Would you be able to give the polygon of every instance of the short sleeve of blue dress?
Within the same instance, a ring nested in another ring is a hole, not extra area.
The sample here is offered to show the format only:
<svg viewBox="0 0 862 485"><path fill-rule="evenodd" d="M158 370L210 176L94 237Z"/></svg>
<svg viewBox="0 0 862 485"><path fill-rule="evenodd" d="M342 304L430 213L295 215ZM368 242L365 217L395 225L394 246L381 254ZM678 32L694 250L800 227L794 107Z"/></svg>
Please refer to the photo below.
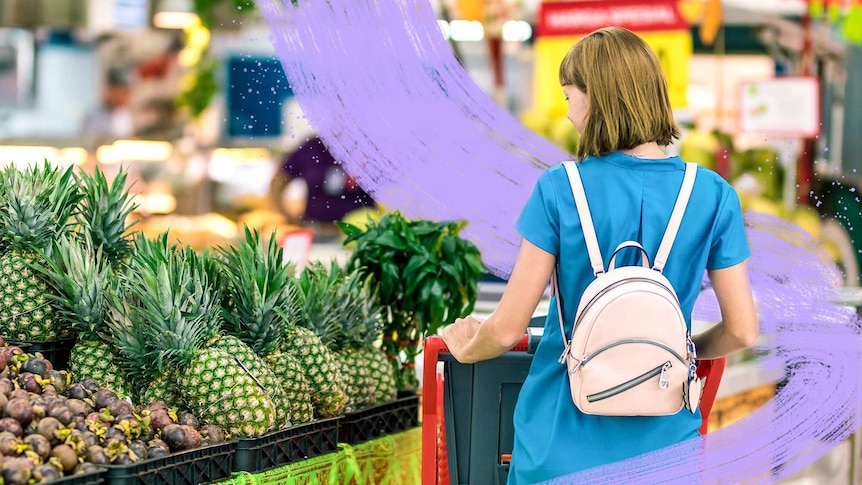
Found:
<svg viewBox="0 0 862 485"><path fill-rule="evenodd" d="M750 256L750 251L745 232L745 226L740 203L737 193L733 190L726 190L724 201L719 211L715 226L706 269L715 270L730 267L742 262Z"/></svg>
<svg viewBox="0 0 862 485"><path fill-rule="evenodd" d="M544 328L544 335L534 355L528 376L520 389L513 420L515 431L508 485L532 484L564 477L577 484L574 474L631 458L685 442L699 447L702 413L684 410L672 416L650 417L613 417L582 414L573 404L564 366L557 362L564 346L557 317L556 302L552 300ZM628 240L639 240L652 258L658 248L683 179L686 164L677 157L659 160L644 160L618 153L598 158L589 156L579 166L602 255L607 259L619 243ZM691 198L664 272L676 289L689 326L691 312L701 288L700 283L705 270L727 267L743 261L749 253L739 200L732 188L715 173L700 166ZM593 278L577 211L564 167L557 164L540 175L515 225L522 237L558 259L564 321L569 333L579 298ZM617 255L617 266L640 263L637 251Z"/></svg>
<svg viewBox="0 0 862 485"><path fill-rule="evenodd" d="M559 233L559 221L555 190L550 181L550 173L546 171L539 178L516 224L517 230L526 240L554 256L558 256L560 238Z"/></svg>

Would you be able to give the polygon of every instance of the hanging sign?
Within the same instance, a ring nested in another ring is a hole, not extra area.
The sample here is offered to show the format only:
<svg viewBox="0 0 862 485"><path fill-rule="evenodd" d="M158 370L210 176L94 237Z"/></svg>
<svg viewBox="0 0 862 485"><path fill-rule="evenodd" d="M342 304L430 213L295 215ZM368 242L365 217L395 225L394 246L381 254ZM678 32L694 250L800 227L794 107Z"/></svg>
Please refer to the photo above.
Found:
<svg viewBox="0 0 862 485"><path fill-rule="evenodd" d="M800 76L783 76L770 79L745 82L741 84L740 129L744 132L752 132L769 135L810 138L820 134L820 122L819 83L816 77Z"/></svg>
<svg viewBox="0 0 862 485"><path fill-rule="evenodd" d="M660 61L668 83L671 105L675 108L684 108L687 104L686 92L689 82L689 62L693 49L689 24L680 12L680 2L676 0L583 0L571 0L559 2L544 1L540 6L537 15L534 79L534 109L551 117L564 116L567 108L559 81L558 71L560 63L570 48L583 36L603 27L612 26L624 27L636 33L653 49Z"/></svg>

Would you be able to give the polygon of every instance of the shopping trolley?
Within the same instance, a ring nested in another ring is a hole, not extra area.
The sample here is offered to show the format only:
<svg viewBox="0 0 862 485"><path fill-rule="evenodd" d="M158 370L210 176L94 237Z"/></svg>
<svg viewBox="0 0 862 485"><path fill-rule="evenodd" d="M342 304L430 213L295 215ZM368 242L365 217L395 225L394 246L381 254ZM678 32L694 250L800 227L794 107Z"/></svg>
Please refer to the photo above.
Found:
<svg viewBox="0 0 862 485"><path fill-rule="evenodd" d="M512 350L495 359L474 364L462 364L453 359L440 336L428 337L424 342L422 445L422 485L502 485L506 483L514 438L513 415L518 393L528 373L533 354L541 338L545 316L533 318L526 334ZM706 435L709 414L715 400L726 361L722 358L714 360L702 360L698 362L697 373L700 377L707 377L701 403L703 419L700 432Z"/></svg>

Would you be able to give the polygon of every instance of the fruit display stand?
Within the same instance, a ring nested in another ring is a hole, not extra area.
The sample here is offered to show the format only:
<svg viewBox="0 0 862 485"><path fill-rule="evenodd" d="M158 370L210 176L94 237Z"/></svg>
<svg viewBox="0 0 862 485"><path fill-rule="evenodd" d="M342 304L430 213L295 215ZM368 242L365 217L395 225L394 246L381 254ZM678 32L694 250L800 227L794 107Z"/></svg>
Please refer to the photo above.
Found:
<svg viewBox="0 0 862 485"><path fill-rule="evenodd" d="M228 442L212 445L171 454L163 457L145 460L129 465L106 465L105 483L112 485L194 485L214 482L231 476L232 464L234 456L235 441Z"/></svg>

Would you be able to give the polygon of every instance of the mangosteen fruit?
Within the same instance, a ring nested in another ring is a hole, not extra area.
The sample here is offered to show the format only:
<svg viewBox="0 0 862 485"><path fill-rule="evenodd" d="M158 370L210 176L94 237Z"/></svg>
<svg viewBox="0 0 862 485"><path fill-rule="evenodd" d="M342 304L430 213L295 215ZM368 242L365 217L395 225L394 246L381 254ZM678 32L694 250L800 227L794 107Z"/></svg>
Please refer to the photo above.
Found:
<svg viewBox="0 0 862 485"><path fill-rule="evenodd" d="M128 415L133 414L134 410L132 405L126 400L119 399L112 402L108 407L110 414L116 417L124 415Z"/></svg>
<svg viewBox="0 0 862 485"><path fill-rule="evenodd" d="M133 440L127 445L131 454L134 454L136 461L144 460L148 458L147 445L145 441L139 440Z"/></svg>
<svg viewBox="0 0 862 485"><path fill-rule="evenodd" d="M59 430L64 427L60 421L53 417L46 417L40 420L39 420L36 426L36 433L44 437L52 444L57 444L59 440Z"/></svg>
<svg viewBox="0 0 862 485"><path fill-rule="evenodd" d="M12 433L7 431L0 432L0 453L4 456L20 456L20 446L23 442L19 437Z"/></svg>
<svg viewBox="0 0 862 485"><path fill-rule="evenodd" d="M53 385L49 384L45 384L42 389L42 395L46 397L58 397L59 395L58 391L56 389Z"/></svg>
<svg viewBox="0 0 862 485"><path fill-rule="evenodd" d="M78 464L73 473L77 475L79 474L92 473L98 471L97 465L88 462L84 462Z"/></svg>
<svg viewBox="0 0 862 485"><path fill-rule="evenodd" d="M18 382L21 388L31 393L37 394L41 394L42 390L42 385L37 379L35 374L27 372L25 372L18 375Z"/></svg>
<svg viewBox="0 0 862 485"><path fill-rule="evenodd" d="M8 432L20 438L23 434L23 428L20 422L13 418L2 418L0 421L0 432Z"/></svg>
<svg viewBox="0 0 862 485"><path fill-rule="evenodd" d="M24 389L18 388L11 392L9 396L9 400L16 399L21 399L29 401L30 399L31 393Z"/></svg>
<svg viewBox="0 0 862 485"><path fill-rule="evenodd" d="M15 389L15 387L11 379L7 377L2 377L0 380L0 393L4 394L8 398Z"/></svg>
<svg viewBox="0 0 862 485"><path fill-rule="evenodd" d="M188 412L184 412L178 416L177 424L190 426L196 429L200 427L200 423L196 417L192 413Z"/></svg>
<svg viewBox="0 0 862 485"><path fill-rule="evenodd" d="M195 448L200 446L202 442L202 438L196 430L186 425L173 424L165 427L162 431L162 438L168 445L172 451L181 451Z"/></svg>
<svg viewBox="0 0 862 485"><path fill-rule="evenodd" d="M105 451L103 447L97 445L93 445L88 447L86 452L85 459L88 462L99 465L103 465L110 464L110 460Z"/></svg>
<svg viewBox="0 0 862 485"><path fill-rule="evenodd" d="M144 409L151 411L151 412L160 409L167 411L170 408L166 402L160 400L156 400L149 403Z"/></svg>
<svg viewBox="0 0 862 485"><path fill-rule="evenodd" d="M25 399L16 398L8 401L8 402L5 408L5 416L16 420L24 427L28 426L33 420L33 410L30 401Z"/></svg>
<svg viewBox="0 0 862 485"><path fill-rule="evenodd" d="M149 458L156 458L166 456L170 454L171 450L167 443L160 439L156 438L157 439L150 440L147 444L147 450Z"/></svg>
<svg viewBox="0 0 862 485"><path fill-rule="evenodd" d="M212 424L206 424L201 429L201 434L208 444L217 444L225 442L225 434L223 430L217 426Z"/></svg>
<svg viewBox="0 0 862 485"><path fill-rule="evenodd" d="M96 410L100 410L104 408L108 408L111 404L119 399L116 393L108 389L99 389L93 396L94 406Z"/></svg>
<svg viewBox="0 0 862 485"><path fill-rule="evenodd" d="M55 406L48 411L48 416L53 417L60 421L64 426L72 423L74 416L71 410L67 406L63 405L61 406Z"/></svg>
<svg viewBox="0 0 862 485"><path fill-rule="evenodd" d="M59 445L53 448L51 456L57 458L59 462L62 466L65 473L68 473L73 471L78 463L78 456L74 449L71 446L63 444L64 445Z"/></svg>
<svg viewBox="0 0 862 485"><path fill-rule="evenodd" d="M0 472L4 481L4 485L27 485L29 482L35 467L34 463L28 458L20 457L5 460L0 468Z"/></svg>
<svg viewBox="0 0 862 485"><path fill-rule="evenodd" d="M82 400L74 399L69 399L64 402L74 415L84 417L93 412L95 409L86 402Z"/></svg>
<svg viewBox="0 0 862 485"><path fill-rule="evenodd" d="M75 383L68 387L67 392L68 397L72 399L77 399L82 400L87 398L91 395L84 386L79 383Z"/></svg>
<svg viewBox="0 0 862 485"><path fill-rule="evenodd" d="M121 429L113 427L107 427L103 435L102 434L102 439L107 443L109 440L114 439L118 440L122 442L126 442L127 441L125 433Z"/></svg>
<svg viewBox="0 0 862 485"><path fill-rule="evenodd" d="M36 481L36 483L48 483L61 478L60 470L56 467L50 464L43 464L34 468L32 476Z"/></svg>
<svg viewBox="0 0 862 485"><path fill-rule="evenodd" d="M130 439L139 438L141 431L141 423L136 417L130 414L118 416L115 421L114 426L123 430Z"/></svg>
<svg viewBox="0 0 862 485"><path fill-rule="evenodd" d="M31 357L25 361L22 365L21 370L22 373L31 373L40 377L45 375L49 369L44 359L36 357Z"/></svg>
<svg viewBox="0 0 862 485"><path fill-rule="evenodd" d="M29 445L30 449L36 453L41 458L43 462L49 457L52 449L51 444L47 438L37 433L24 437L24 443Z"/></svg>
<svg viewBox="0 0 862 485"><path fill-rule="evenodd" d="M136 458L131 455L128 450L117 453L113 460L112 464L117 465L128 465L134 463Z"/></svg>
<svg viewBox="0 0 862 485"><path fill-rule="evenodd" d="M98 445L100 442L100 438L96 433L89 431L85 431L81 434L83 434L84 443L88 446Z"/></svg>
<svg viewBox="0 0 862 485"><path fill-rule="evenodd" d="M97 392L101 387L98 382L91 378L87 378L80 381L80 383L91 395Z"/></svg>
<svg viewBox="0 0 862 485"><path fill-rule="evenodd" d="M175 424L171 418L168 410L164 409L156 409L151 412L150 417L150 425L154 430L158 430L162 429L171 424Z"/></svg>
<svg viewBox="0 0 862 485"><path fill-rule="evenodd" d="M50 370L46 372L45 377L50 385L51 385L56 389L58 393L62 394L66 392L68 388L68 374L63 371Z"/></svg>

